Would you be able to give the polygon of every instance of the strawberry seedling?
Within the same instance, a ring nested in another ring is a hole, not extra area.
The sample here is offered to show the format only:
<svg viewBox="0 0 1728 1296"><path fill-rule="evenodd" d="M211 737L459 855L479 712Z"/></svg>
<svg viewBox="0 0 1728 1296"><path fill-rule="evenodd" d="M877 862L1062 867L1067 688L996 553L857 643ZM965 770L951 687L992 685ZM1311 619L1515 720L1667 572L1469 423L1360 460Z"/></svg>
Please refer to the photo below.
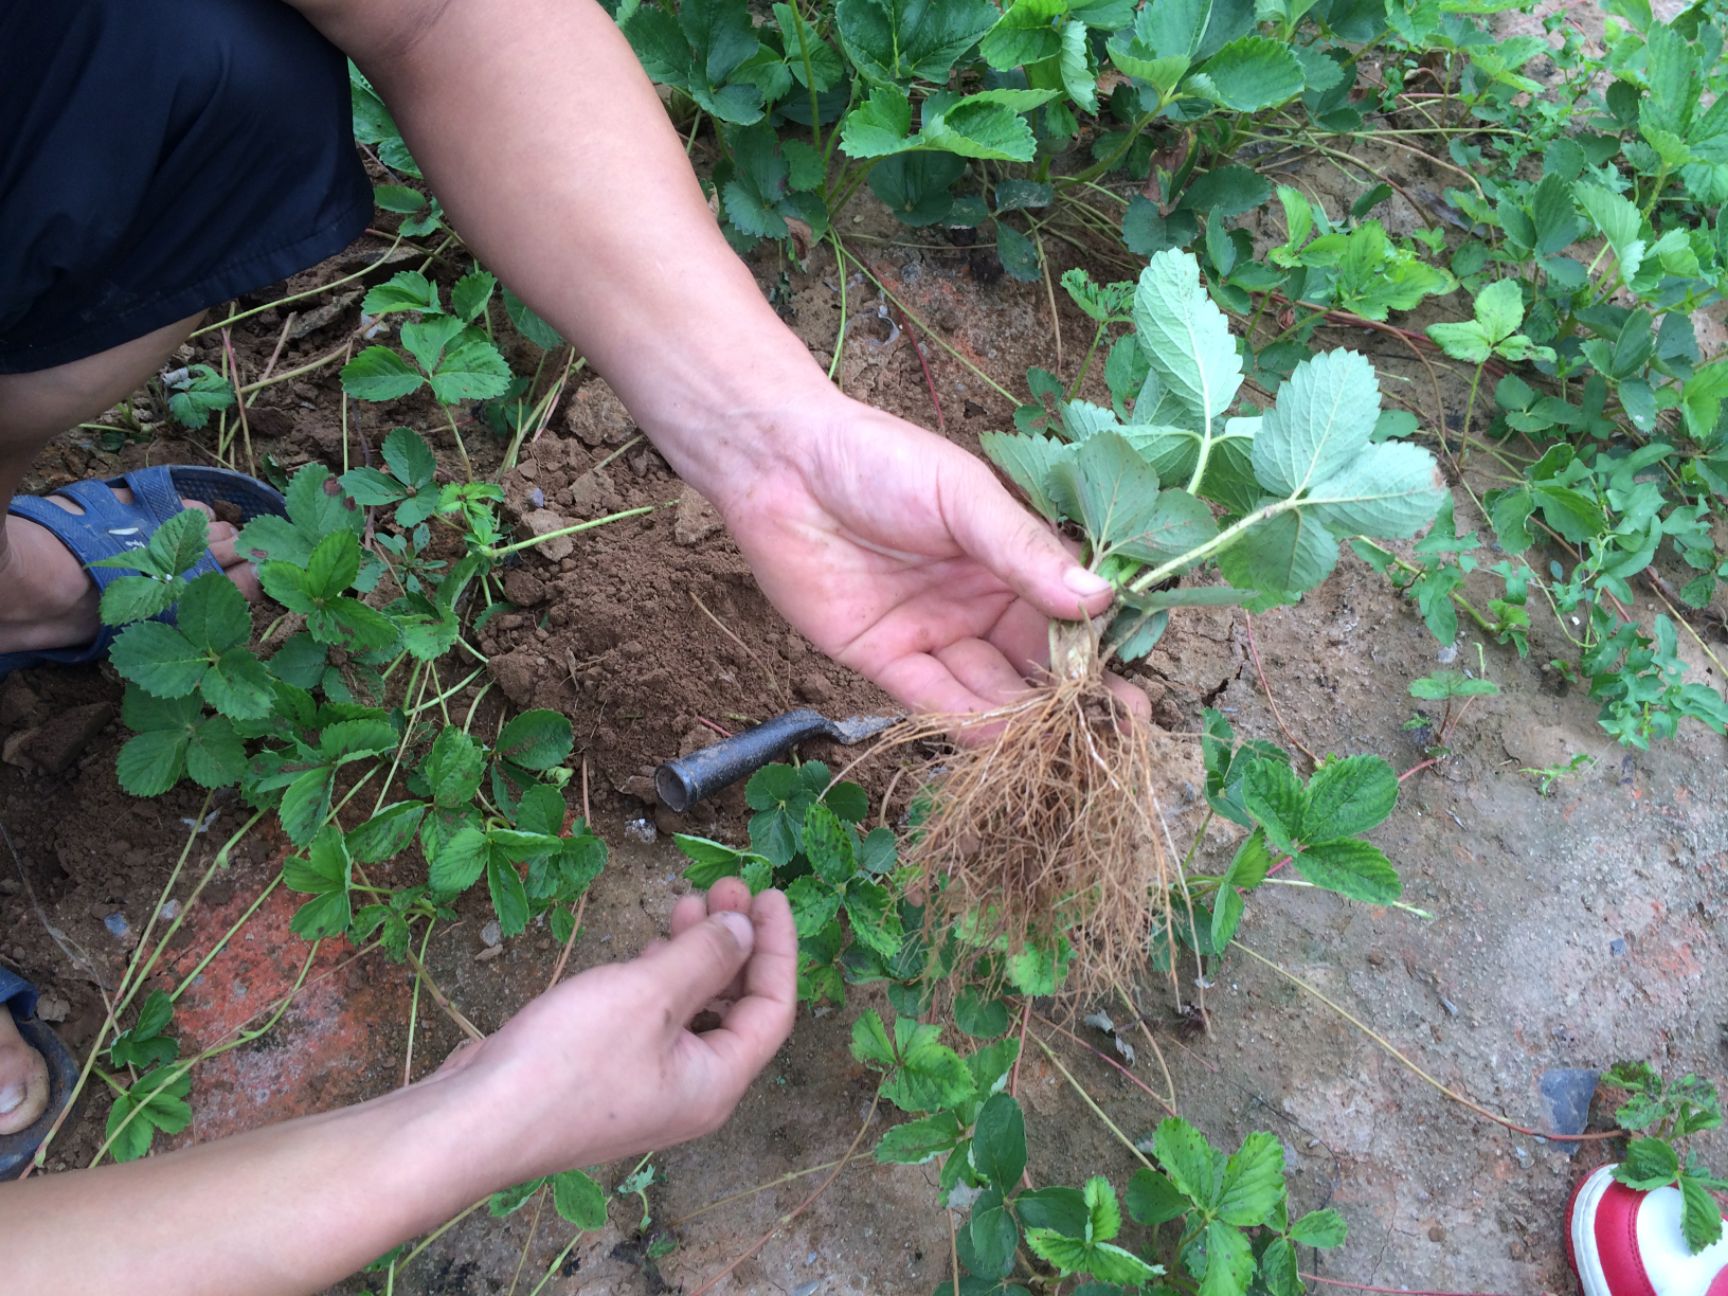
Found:
<svg viewBox="0 0 1728 1296"><path fill-rule="evenodd" d="M931 811L911 852L939 906L984 944L1003 938L1012 951L1084 931L1079 966L1090 975L1129 972L1143 961L1172 878L1158 806L1164 786L1151 733L1122 719L1104 676L1109 662L1143 657L1159 640L1173 611L1190 606L1241 606L1255 611L1296 600L1331 574L1342 538L1408 536L1433 519L1444 497L1431 454L1404 441L1374 439L1382 414L1375 374L1364 358L1347 350L1324 353L1298 365L1267 411L1232 414L1242 382L1241 362L1224 315L1203 291L1195 258L1173 251L1155 255L1132 291L1133 333L1112 348L1111 382L1121 399L1117 410L1055 395L1050 410L1031 410L1021 426L1053 430L985 434L983 448L1038 512L1080 538L1089 567L1116 587L1116 602L1105 616L1051 628L1051 677L1034 693L980 717L942 719L931 726L989 727L994 737L942 758ZM1355 853L1342 866L1350 881L1325 866L1336 850L1314 848L1315 881L1343 889L1373 872L1364 888L1379 897L1396 883ZM1302 831L1288 814L1259 820L1283 850L1294 849ZM1103 330L1115 316L1102 295L1078 283ZM1393 784L1389 770L1375 769L1375 787Z"/></svg>

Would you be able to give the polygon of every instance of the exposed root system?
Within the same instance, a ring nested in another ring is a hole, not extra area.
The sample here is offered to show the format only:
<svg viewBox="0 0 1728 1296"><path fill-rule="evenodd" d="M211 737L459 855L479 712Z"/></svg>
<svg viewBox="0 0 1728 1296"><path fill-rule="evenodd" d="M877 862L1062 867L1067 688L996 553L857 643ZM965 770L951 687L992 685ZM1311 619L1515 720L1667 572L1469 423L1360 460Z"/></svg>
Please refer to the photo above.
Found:
<svg viewBox="0 0 1728 1296"><path fill-rule="evenodd" d="M1076 655L1074 668L1015 702L983 715L929 719L896 736L899 742L957 732L965 744L933 761L927 775L934 798L928 815L907 846L907 858L922 870L929 902L939 917L960 923L969 943L1017 951L1065 934L1076 952L1068 988L1081 992L1134 982L1144 971L1150 941L1170 921L1165 897L1173 880L1170 852L1159 808L1162 782L1153 731L1127 717L1105 682L1094 650Z"/></svg>

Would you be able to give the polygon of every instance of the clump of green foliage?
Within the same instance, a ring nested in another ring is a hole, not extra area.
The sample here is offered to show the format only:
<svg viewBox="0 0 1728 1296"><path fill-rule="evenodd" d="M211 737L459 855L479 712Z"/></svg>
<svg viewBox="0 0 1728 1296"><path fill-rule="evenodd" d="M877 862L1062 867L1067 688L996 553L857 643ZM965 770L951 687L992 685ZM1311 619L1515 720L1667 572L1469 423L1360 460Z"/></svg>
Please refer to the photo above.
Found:
<svg viewBox="0 0 1728 1296"><path fill-rule="evenodd" d="M573 735L569 719L548 709L520 712L483 738L447 716L447 700L482 675L485 661L463 638L462 596L487 587L499 557L495 486L436 482L437 462L419 435L399 427L384 441L381 468L357 468L337 479L319 464L302 467L287 485L287 517L261 516L243 528L237 545L257 566L264 591L287 612L255 639L254 611L232 581L215 572L184 578L207 546L206 517L190 510L160 526L147 545L104 563L131 570L106 588L100 614L119 630L110 658L126 684L122 717L133 732L117 758L120 786L135 796L158 796L186 779L206 790L234 789L257 821L271 818L293 847L282 881L307 898L292 919L293 930L310 940L376 941L389 958L409 958L412 938L482 880L502 935L512 937L541 915L559 942L573 935L573 906L605 865L606 848L566 803ZM143 1155L155 1130L183 1127L187 1074L163 1036L170 1004L152 995L136 1023L111 1049L112 1060L139 1073L118 1093L110 1124L117 1158ZM458 646L481 664L444 687L439 671ZM391 512L395 529L367 537L367 505ZM150 618L173 606L173 624Z"/></svg>
<svg viewBox="0 0 1728 1296"><path fill-rule="evenodd" d="M1118 324L1133 326L1110 344L1106 370L1112 408L1077 399L1045 380L1048 402L1021 410L1018 433L986 433L982 447L1040 514L1078 535L1086 563L1116 588L1116 603L1102 619L1056 626L1051 637L1052 676L1044 687L982 716L932 723L996 729L989 740L946 756L912 852L937 905L1020 948L1075 932L1082 970L1115 980L1141 966L1154 932L1169 926L1163 900L1173 882L1160 806L1165 784L1149 730L1118 718L1103 668L1146 655L1182 606L1241 606L1255 611L1296 600L1334 570L1342 537L1406 537L1433 519L1444 497L1431 454L1389 433L1372 367L1356 352L1333 351L1300 363L1267 409L1234 413L1244 374L1225 316L1201 286L1195 258L1169 250L1155 255L1136 283L1099 286L1081 274L1064 276L1064 286L1098 324L1093 353ZM1313 825L1300 819L1303 791L1285 766L1269 765L1261 826L1315 876L1341 884L1328 861L1363 877L1372 863L1345 842L1356 819L1315 809ZM1322 771L1323 800L1355 795L1332 790L1337 771ZM1385 891L1384 873L1367 890Z"/></svg>
<svg viewBox="0 0 1728 1296"><path fill-rule="evenodd" d="M883 1075L879 1096L914 1118L887 1131L876 1144L875 1157L884 1163L918 1165L940 1160L939 1187L950 1205L967 1204L969 1213L955 1236L955 1254L964 1274L936 1289L938 1296L1027 1296L1032 1286L1051 1281L1083 1280L1076 1292L1202 1293L1206 1296L1297 1296L1307 1290L1296 1265L1296 1246L1335 1247L1345 1242L1347 1226L1335 1210L1320 1210L1293 1218L1286 1190L1284 1145L1270 1133L1250 1133L1232 1155L1221 1153L1190 1123L1174 1116L1159 1124L1121 1198L1107 1176L1093 1175L1081 1186L1034 1186L1028 1173L1028 1145L1024 1110L1007 1088L1021 1042L1011 1035L981 1045L963 1056L941 1042L938 1027L898 1017L891 1028L873 1011L854 1023L851 1052L860 1062ZM1123 1205L1137 1232L1124 1234Z"/></svg>
<svg viewBox="0 0 1728 1296"><path fill-rule="evenodd" d="M1716 1086L1695 1074L1668 1081L1646 1062L1616 1064L1603 1074L1602 1083L1626 1091L1627 1099L1615 1112L1616 1123L1631 1136L1624 1156L1613 1172L1616 1181L1643 1192L1674 1185L1682 1195L1682 1232L1689 1248L1694 1254L1719 1241L1723 1235L1722 1213L1712 1193L1728 1191L1728 1180L1710 1170L1688 1142L1695 1135L1721 1127L1723 1119Z"/></svg>

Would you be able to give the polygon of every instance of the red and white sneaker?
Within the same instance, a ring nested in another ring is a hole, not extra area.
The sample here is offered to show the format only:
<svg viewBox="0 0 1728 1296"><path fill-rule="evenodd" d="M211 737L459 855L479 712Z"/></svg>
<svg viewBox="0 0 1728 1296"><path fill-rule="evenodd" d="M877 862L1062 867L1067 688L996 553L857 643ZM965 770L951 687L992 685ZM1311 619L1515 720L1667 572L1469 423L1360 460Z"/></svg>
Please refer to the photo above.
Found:
<svg viewBox="0 0 1728 1296"><path fill-rule="evenodd" d="M1611 1179L1612 1164L1595 1170L1578 1185L1571 1203L1568 1239L1569 1258L1585 1296L1728 1296L1728 1235L1697 1255L1690 1254L1681 1231L1682 1199L1678 1188L1668 1187L1648 1192L1631 1189Z"/></svg>

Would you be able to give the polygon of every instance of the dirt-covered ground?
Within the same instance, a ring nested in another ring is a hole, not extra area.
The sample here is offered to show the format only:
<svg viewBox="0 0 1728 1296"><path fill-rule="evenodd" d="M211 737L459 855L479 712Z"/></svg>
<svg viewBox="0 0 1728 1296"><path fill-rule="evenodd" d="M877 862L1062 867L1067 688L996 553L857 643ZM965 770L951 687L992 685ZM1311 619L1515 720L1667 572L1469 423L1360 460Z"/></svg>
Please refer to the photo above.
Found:
<svg viewBox="0 0 1728 1296"><path fill-rule="evenodd" d="M1556 1144L1495 1125L1452 1101L1413 1069L1532 1130L1554 1127L1543 1078L1631 1058L1721 1077L1728 1055L1728 743L1695 727L1645 753L1616 747L1594 723L1595 705L1543 670L1560 637L1539 619L1528 660L1488 644L1481 662L1503 693L1475 704L1456 727L1449 757L1413 776L1378 839L1431 921L1275 885L1253 897L1242 941L1312 987L1238 954L1210 987L1182 986L1184 1004L1204 999L1210 1032L1179 1012L1168 985L1145 986L1139 1026L1110 1004L1151 1091L1173 1084L1177 1108L1222 1144L1262 1127L1284 1138L1301 1206L1337 1205L1352 1224L1346 1248L1304 1262L1324 1278L1379 1288L1515 1294L1570 1291L1559 1238L1568 1187L1609 1149ZM496 697L568 712L612 864L594 887L575 965L627 955L656 933L683 881L669 831L739 834L737 792L683 820L653 806L647 776L656 762L794 704L845 714L883 710L886 698L817 655L769 609L711 511L678 484L601 382L587 376L505 482L511 522L537 532L643 503L663 508L529 554L507 576L511 610L483 630ZM119 685L105 668L23 673L0 685L0 815L15 852L0 851L0 957L39 982L69 1044L88 1046L112 987L178 856L201 799L184 790L148 803L126 798L114 781ZM1192 735L1204 705L1223 709L1243 736L1418 765L1439 715L1413 727L1408 682L1445 664L1477 666L1473 638L1443 650L1385 580L1346 554L1335 577L1300 605L1256 618L1200 611L1178 622L1139 675L1165 728ZM852 1143L874 1086L846 1049L851 1016L880 997L855 989L844 1011L802 1012L797 1031L722 1134L655 1158L651 1228L679 1245L653 1260L632 1197L615 1203L612 1228L579 1240L546 1293L694 1292L820 1187ZM999 382L1016 387L1030 364L1056 368L1056 329L1046 288L1005 279L988 255L903 231L866 205L847 215L849 243L923 323L898 315L855 269L840 377L847 391L925 424L966 445L1010 420L1011 407L930 337L937 336ZM196 1070L188 1141L372 1095L431 1069L460 1036L425 995L409 1049L412 974L376 956L327 948L277 1026ZM929 1293L948 1276L949 1227L929 1168L886 1167L857 1160L713 1291L889 1296ZM202 1044L266 1015L300 972L305 946L286 930L294 900L275 890L182 996L177 1026ZM398 1275L399 1293L528 1292L570 1238L563 1223L530 1208L502 1222L477 1211L434 1241ZM445 996L487 1030L545 984L559 953L542 927L501 948L487 945L481 904L433 938L426 965ZM1134 1167L1042 1051L1031 1046L1017 1083L1031 1127L1033 1177L1051 1183ZM333 366L259 392L250 410L253 444L281 467L340 457ZM177 985L273 881L285 844L254 834L193 905L155 984ZM825 248L804 269L759 265L790 323L826 363L840 325L839 269ZM35 487L145 462L207 458L207 446L171 435L144 435L111 454L93 433L74 433L42 457ZM282 372L340 346L358 307L319 320L272 309L235 330L242 365L258 374L283 332ZM1160 1104L1078 1042L1037 1021L1032 1029L1126 1133L1143 1135L1164 1115ZM1352 333L1328 340L1365 349L1431 426L1430 378L1396 339ZM51 1169L82 1164L99 1141L107 1101L88 1099L55 1146ZM439 424L411 405L349 410L357 434L374 444L391 425L410 421L437 440ZM1198 754L1172 770L1169 804L1178 834L1196 820ZM222 802L186 860L193 879L243 816ZM321 283L363 266L383 244L370 239L295 284ZM1058 317L1067 365L1085 345L1085 320L1065 308ZM1565 765L1580 753L1594 761L1542 794L1531 771ZM1455 431L1463 389L1442 373L1442 398ZM1214 828L1201 862L1227 859L1231 835ZM1354 183L1320 168L1307 176L1317 194ZM1449 183L1399 170L1414 195ZM1728 646L1719 623L1698 623L1719 656ZM1459 492L1460 529L1484 527ZM1260 686L1256 646L1287 737ZM1057 271L1079 254L1049 243ZM132 411L157 429L151 400ZM190 358L216 359L208 337ZM1728 1162L1728 1139L1704 1149Z"/></svg>

